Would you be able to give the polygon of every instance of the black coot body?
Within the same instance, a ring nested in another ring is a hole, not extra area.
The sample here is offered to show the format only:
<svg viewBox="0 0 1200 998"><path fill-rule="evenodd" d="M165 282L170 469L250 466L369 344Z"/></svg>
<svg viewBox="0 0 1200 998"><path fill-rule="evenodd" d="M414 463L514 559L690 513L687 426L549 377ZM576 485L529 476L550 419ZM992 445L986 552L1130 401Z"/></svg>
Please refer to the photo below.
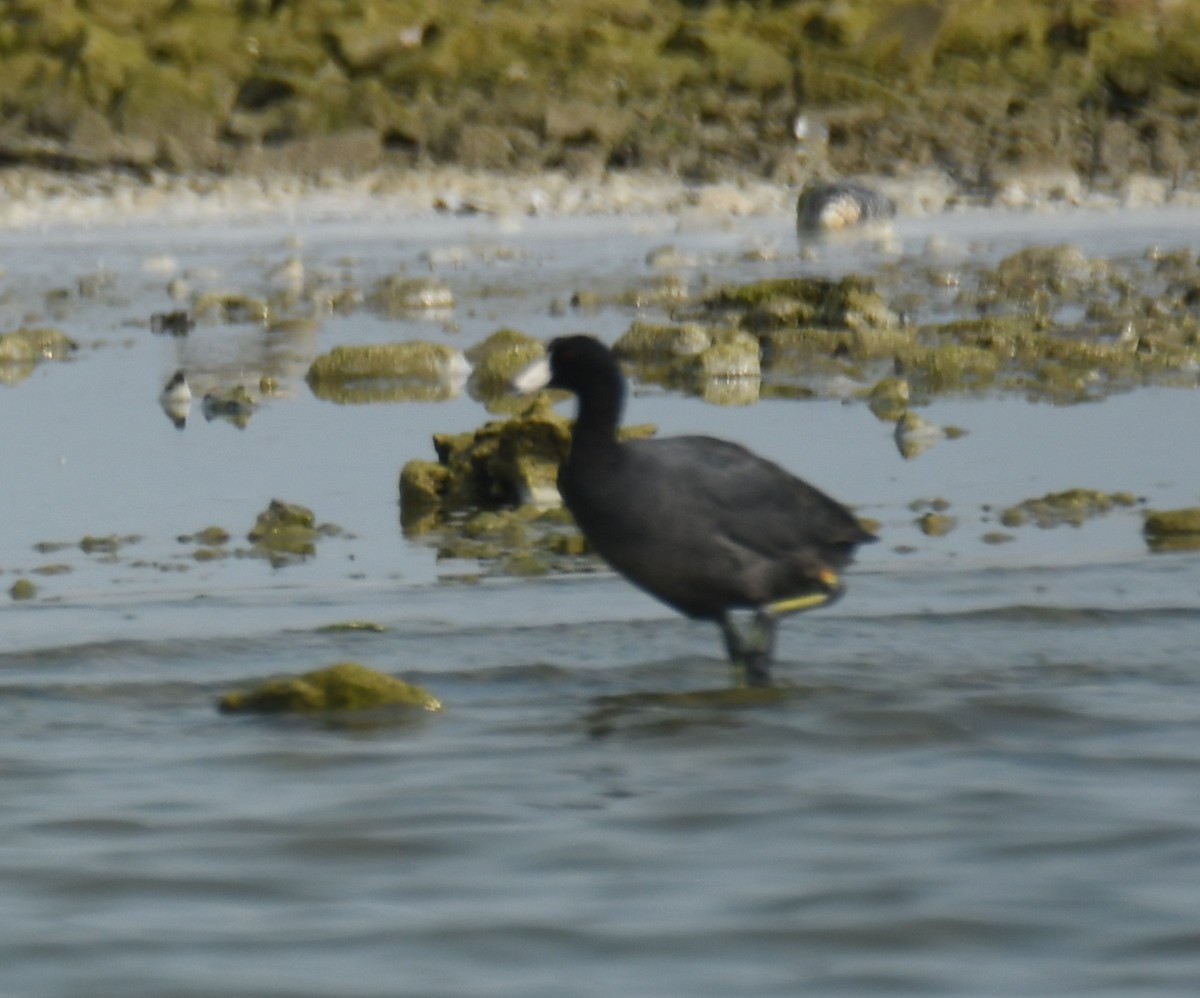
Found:
<svg viewBox="0 0 1200 998"><path fill-rule="evenodd" d="M517 380L517 388L556 387L573 392L580 400L570 452L559 472L558 485L564 502L595 551L627 579L689 617L720 623L730 655L751 684L767 684L776 618L824 603L840 594L839 570L851 561L856 545L875 539L845 507L778 466L735 444L702 435L619 442L616 437L626 388L619 366L606 345L589 336L570 336L550 342L545 366L531 368ZM736 609L755 609L755 624L749 636L738 631L729 614Z"/></svg>

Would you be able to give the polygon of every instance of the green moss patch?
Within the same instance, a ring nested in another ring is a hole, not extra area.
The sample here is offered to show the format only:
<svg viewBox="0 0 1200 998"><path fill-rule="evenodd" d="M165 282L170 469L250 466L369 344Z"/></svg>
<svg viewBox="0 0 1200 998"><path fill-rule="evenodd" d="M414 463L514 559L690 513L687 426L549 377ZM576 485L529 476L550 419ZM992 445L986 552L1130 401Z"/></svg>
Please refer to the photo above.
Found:
<svg viewBox="0 0 1200 998"><path fill-rule="evenodd" d="M249 690L229 692L218 700L219 709L225 713L306 713L357 710L385 707L409 707L427 711L442 710L442 703L426 690L386 674L353 662L343 662L298 676L270 679Z"/></svg>
<svg viewBox="0 0 1200 998"><path fill-rule="evenodd" d="M1200 508L1193 507L1171 510L1147 512L1143 532L1150 549L1157 551L1190 550L1200 549Z"/></svg>
<svg viewBox="0 0 1200 998"><path fill-rule="evenodd" d="M1003 525L1011 528L1031 523L1043 529L1064 525L1079 526L1088 519L1109 512L1115 508L1136 506L1138 500L1129 492L1105 492L1089 489L1075 488L1024 501L1003 511L1000 518Z"/></svg>

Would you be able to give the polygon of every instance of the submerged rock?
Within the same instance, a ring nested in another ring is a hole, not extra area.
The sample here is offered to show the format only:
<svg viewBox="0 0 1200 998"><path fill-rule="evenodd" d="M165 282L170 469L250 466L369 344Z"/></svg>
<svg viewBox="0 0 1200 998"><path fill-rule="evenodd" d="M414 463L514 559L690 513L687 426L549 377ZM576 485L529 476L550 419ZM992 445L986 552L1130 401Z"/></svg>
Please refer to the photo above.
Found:
<svg viewBox="0 0 1200 998"><path fill-rule="evenodd" d="M540 340L513 329L504 328L493 333L484 340L467 350L465 356L471 367L468 387L472 397L488 403L506 401L523 408L524 402L514 397L511 388L512 379L522 370L545 354L545 347Z"/></svg>
<svg viewBox="0 0 1200 998"><path fill-rule="evenodd" d="M62 331L53 327L22 327L14 331L0 335L0 382L14 384L29 376L36 364L46 360L62 360L70 358L78 348L77 344Z"/></svg>
<svg viewBox="0 0 1200 998"><path fill-rule="evenodd" d="M1200 549L1200 508L1195 507L1172 510L1158 511L1148 511L1143 528L1143 533L1149 547L1156 551L1189 550Z"/></svg>
<svg viewBox="0 0 1200 998"><path fill-rule="evenodd" d="M223 713L249 712L264 713L303 713L350 710L392 706L412 707L428 711L442 710L442 703L425 689L354 662L343 662L298 676L270 679L249 690L231 692L220 698L217 705Z"/></svg>
<svg viewBox="0 0 1200 998"><path fill-rule="evenodd" d="M255 525L246 537L258 553L269 558L273 564L277 566L303 559L314 554L318 530L312 510L300 505L273 499L266 510L258 515Z"/></svg>
<svg viewBox="0 0 1200 998"><path fill-rule="evenodd" d="M558 468L570 448L571 423L552 409L550 396L542 392L517 417L489 422L473 432L434 435L437 462L417 458L406 463L399 478L401 521L407 537L422 537L437 546L439 558L479 560L494 574L537 574L577 561L589 551L561 503L557 488ZM654 428L643 426L622 429L622 437L648 436Z"/></svg>
<svg viewBox="0 0 1200 998"><path fill-rule="evenodd" d="M1128 492L1116 492L1108 493L1091 489L1075 488L1028 500L1004 510L999 518L1005 527L1016 527L1031 522L1044 529L1066 524L1078 526L1089 518L1106 513L1116 507L1131 507L1137 504L1137 498Z"/></svg>
<svg viewBox="0 0 1200 998"><path fill-rule="evenodd" d="M643 363L667 362L700 354L713 343L712 333L698 323L672 324L655 324L636 320L616 342L612 349L614 355L620 359Z"/></svg>
<svg viewBox="0 0 1200 998"><path fill-rule="evenodd" d="M942 440L957 438L966 432L954 427L944 428L922 417L914 412L908 411L897 421L893 437L900 453L907 461L914 458Z"/></svg>
<svg viewBox="0 0 1200 998"><path fill-rule="evenodd" d="M235 292L209 292L196 297L191 308L195 316L227 324L251 324L266 325L271 317L271 309L266 301L246 294Z"/></svg>
<svg viewBox="0 0 1200 998"><path fill-rule="evenodd" d="M432 400L452 397L458 391L471 369L463 351L444 345L419 340L385 344L339 346L313 360L305 379L316 397L341 403L356 403L380 401Z"/></svg>
<svg viewBox="0 0 1200 998"><path fill-rule="evenodd" d="M919 528L924 535L931 537L940 537L949 534L958 524L955 516L930 511L923 514L917 521Z"/></svg>
<svg viewBox="0 0 1200 998"><path fill-rule="evenodd" d="M901 378L890 376L879 380L867 393L868 405L877 418L890 422L901 420L907 412L910 396L910 389L907 381Z"/></svg>
<svg viewBox="0 0 1200 998"><path fill-rule="evenodd" d="M370 307L388 317L399 317L412 312L435 312L452 310L455 304L453 293L447 285L440 281L424 278L410 278L403 275L392 275L379 281L367 298Z"/></svg>
<svg viewBox="0 0 1200 998"><path fill-rule="evenodd" d="M570 437L569 421L553 410L548 396L540 396L517 417L489 422L475 431L459 434L436 434L433 440L439 463L424 461L408 462L401 476L402 513L412 505L424 510L434 504L450 510L557 503L557 469L569 449Z"/></svg>
<svg viewBox="0 0 1200 998"><path fill-rule="evenodd" d="M37 591L37 587L31 580L24 578L19 578L9 587L9 594L12 600L17 601L29 600L35 598Z"/></svg>
<svg viewBox="0 0 1200 998"><path fill-rule="evenodd" d="M761 350L758 339L750 334L728 327L707 328L697 323L657 324L635 321L613 346L614 354L631 365L638 380L692 393L718 404L729 403L745 404L758 399L761 369L760 358Z"/></svg>
<svg viewBox="0 0 1200 998"><path fill-rule="evenodd" d="M702 303L710 313L736 315L739 326L751 332L811 326L877 330L893 328L899 320L868 278L849 276L836 280L820 277L794 277L776 278L720 288L705 298Z"/></svg>

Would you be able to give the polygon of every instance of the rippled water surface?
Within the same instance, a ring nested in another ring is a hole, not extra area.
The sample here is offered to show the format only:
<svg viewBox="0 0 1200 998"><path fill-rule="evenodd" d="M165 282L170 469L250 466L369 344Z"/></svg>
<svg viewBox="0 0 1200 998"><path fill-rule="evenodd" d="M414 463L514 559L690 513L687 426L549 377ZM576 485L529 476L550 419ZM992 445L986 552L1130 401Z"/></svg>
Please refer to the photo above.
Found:
<svg viewBox="0 0 1200 998"><path fill-rule="evenodd" d="M940 400L921 413L968 433L907 462L868 407L831 396L725 408L653 389L634 392L630 420L735 438L780 461L881 522L882 542L864 551L838 606L785 623L771 696L733 695L715 629L680 619L610 575L485 580L400 532L396 477L406 459L432 456L431 433L476 427L489 415L466 394L444 402L338 405L313 399L302 378L312 356L338 343L421 337L467 346L505 324L539 335L589 328L612 340L633 317L629 309L572 310L571 293L653 279L645 254L667 242L692 255L692 284L795 272L836 273L895 265L895 254L852 242L801 255L786 220L718 224L654 219L494 220L341 216L162 226L61 228L7 235L0 312L5 330L30 319L59 325L82 345L78 356L0 388L0 586L31 578L37 597L0 606L0 992L6 995L556 996L671 995L1193 995L1200 976L1200 557L1148 553L1138 507L1118 509L1078 527L1015 529L1008 544L985 543L1001 507L1067 487L1128 490L1158 509L1200 504L1200 395L1192 388L1144 389L1088 405L1057 407L1005 396ZM362 311L326 317L315 330L266 333L252 325L201 324L183 340L151 334L149 314L174 309L167 281L266 295L291 256L309 279L362 286L389 272L429 273L430 255L458 300L452 315L387 321ZM1158 214L973 215L899 222L900 260L918 260L934 231L991 260L1027 243L1072 240L1102 258L1191 243L1200 215ZM427 686L448 706L441 715L266 719L221 716L217 695L268 675L304 671L349 658ZM339 528L306 563L277 568L252 557L199 562L180 537L217 523L240 540L272 497L303 503ZM242 428L192 412L181 432L157 408L157 391L178 366L203 390L271 375L280 387ZM943 498L960 525L943 539L921 534L912 503ZM87 536L128 538L113 552L80 550ZM351 619L382 625L377 633L322 630Z"/></svg>

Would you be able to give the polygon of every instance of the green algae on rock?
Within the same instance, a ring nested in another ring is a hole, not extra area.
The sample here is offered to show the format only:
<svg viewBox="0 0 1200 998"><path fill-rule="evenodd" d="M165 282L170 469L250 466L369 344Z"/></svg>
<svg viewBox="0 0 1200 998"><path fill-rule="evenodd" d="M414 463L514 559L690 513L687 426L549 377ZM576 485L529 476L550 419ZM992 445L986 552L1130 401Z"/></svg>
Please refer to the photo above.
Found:
<svg viewBox="0 0 1200 998"><path fill-rule="evenodd" d="M196 543L211 547L227 543L230 538L229 532L220 526L211 525L193 534L178 535L177 540L181 543Z"/></svg>
<svg viewBox="0 0 1200 998"><path fill-rule="evenodd" d="M401 275L392 275L379 281L368 296L367 303L373 309L390 318L402 317L413 312L443 311L454 308L455 300L451 289L442 282L427 278L412 278Z"/></svg>
<svg viewBox="0 0 1200 998"><path fill-rule="evenodd" d="M1153 550L1159 552L1200 549L1200 508L1193 507L1172 510L1148 511L1143 527L1143 533L1149 547Z"/></svg>
<svg viewBox="0 0 1200 998"><path fill-rule="evenodd" d="M951 515L931 511L923 514L917 521L918 527L924 535L931 537L941 537L950 533L957 525L957 518Z"/></svg>
<svg viewBox="0 0 1200 998"><path fill-rule="evenodd" d="M1138 501L1132 493L1121 491L1108 493L1091 489L1075 488L1027 500L1004 510L1000 518L1002 525L1012 528L1031 522L1044 529L1066 524L1078 526L1088 519L1108 512L1117 507L1134 507Z"/></svg>
<svg viewBox="0 0 1200 998"><path fill-rule="evenodd" d="M19 578L9 587L9 594L12 600L17 601L21 601L33 599L36 595L37 591L37 586L30 580L26 578Z"/></svg>
<svg viewBox="0 0 1200 998"><path fill-rule="evenodd" d="M553 410L550 395L541 392L518 416L490 422L470 433L434 435L437 462L415 458L404 465L399 481L401 520L406 536L423 539L437 547L439 559L471 559L485 562L492 574L533 574L563 569L579 570L590 556L569 515L562 509L557 490L558 469L570 446L570 421ZM637 426L621 430L624 437L650 435L653 427Z"/></svg>
<svg viewBox="0 0 1200 998"><path fill-rule="evenodd" d="M713 340L712 333L699 323L669 324L658 324L637 320L617 339L612 348L613 354L620 359L639 363L670 362L682 358L698 355L712 345Z"/></svg>
<svg viewBox="0 0 1200 998"><path fill-rule="evenodd" d="M449 346L421 341L408 341L385 344L338 346L314 359L305 378L315 396L340 403L357 403L382 401L437 400L452 397L471 368L462 352Z"/></svg>
<svg viewBox="0 0 1200 998"><path fill-rule="evenodd" d="M361 620L349 620L320 626L315 629L319 633L382 633L388 630L385 626L376 622Z"/></svg>
<svg viewBox="0 0 1200 998"><path fill-rule="evenodd" d="M273 499L266 510L258 515L255 525L247 536L257 553L267 557L276 567L300 560L316 553L315 543L319 533L313 511L301 505Z"/></svg>
<svg viewBox="0 0 1200 998"><path fill-rule="evenodd" d="M47 360L62 360L70 358L78 348L77 344L62 331L52 327L22 327L17 330L0 335L0 383L15 384L27 378L38 363Z"/></svg>
<svg viewBox="0 0 1200 998"><path fill-rule="evenodd" d="M140 535L129 535L119 536L114 534L102 536L92 535L85 535L80 541L78 546L84 553L111 556L115 555L120 548L138 543L143 539Z"/></svg>
<svg viewBox="0 0 1200 998"><path fill-rule="evenodd" d="M760 344L756 337L731 327L708 327L692 322L675 325L634 321L613 347L614 354L631 365L638 380L698 395L715 404L744 404L758 400L761 373Z"/></svg>
<svg viewBox="0 0 1200 998"><path fill-rule="evenodd" d="M881 379L872 386L866 396L869 407L877 418L886 422L896 422L904 417L908 408L910 397L910 387L904 379L893 376L889 376Z"/></svg>
<svg viewBox="0 0 1200 998"><path fill-rule="evenodd" d="M442 710L441 702L422 688L354 662L342 662L298 676L270 679L249 690L230 692L219 699L218 706L222 713L306 713L365 709L384 707L410 707L428 711Z"/></svg>
<svg viewBox="0 0 1200 998"><path fill-rule="evenodd" d="M702 304L711 313L735 317L741 328L754 332L814 326L856 330L876 330L889 329L897 325L898 320L870 280L859 276L848 276L837 280L821 277L784 277L722 287L704 298Z"/></svg>
<svg viewBox="0 0 1200 998"><path fill-rule="evenodd" d="M515 407L524 408L525 402L513 396L511 382L518 373L545 354L545 347L540 340L513 329L503 327L466 351L465 356L471 367L468 389L472 397L489 404L508 403Z"/></svg>
<svg viewBox="0 0 1200 998"><path fill-rule="evenodd" d="M196 317L231 325L246 324L267 325L271 319L271 309L266 301L246 294L234 292L210 292L198 296L193 303L192 312Z"/></svg>

